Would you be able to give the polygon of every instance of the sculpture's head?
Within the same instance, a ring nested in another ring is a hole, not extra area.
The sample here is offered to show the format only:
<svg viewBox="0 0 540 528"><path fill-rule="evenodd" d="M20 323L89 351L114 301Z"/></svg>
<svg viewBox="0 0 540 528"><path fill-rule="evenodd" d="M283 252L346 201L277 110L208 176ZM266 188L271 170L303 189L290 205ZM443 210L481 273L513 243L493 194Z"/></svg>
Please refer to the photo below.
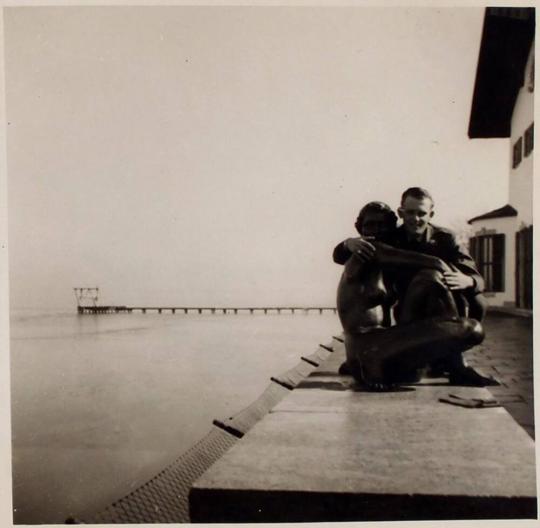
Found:
<svg viewBox="0 0 540 528"><path fill-rule="evenodd" d="M367 204L361 209L356 220L355 227L361 236L382 239L396 228L397 216L389 206L382 202L374 201Z"/></svg>

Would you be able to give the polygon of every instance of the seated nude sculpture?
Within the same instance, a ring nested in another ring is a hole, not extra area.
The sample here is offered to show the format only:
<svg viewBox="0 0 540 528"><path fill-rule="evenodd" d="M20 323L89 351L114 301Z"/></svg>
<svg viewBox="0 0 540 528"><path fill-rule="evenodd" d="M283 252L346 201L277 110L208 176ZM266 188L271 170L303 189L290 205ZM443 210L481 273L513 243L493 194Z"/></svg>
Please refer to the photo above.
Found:
<svg viewBox="0 0 540 528"><path fill-rule="evenodd" d="M433 256L395 248L383 241L396 227L397 218L389 206L380 202L369 202L360 213L359 233L370 241L375 250L370 259L360 258L353 254L345 264L337 292L337 309L344 331L346 354L346 362L339 371L352 374L358 382L370 390L387 390L397 385L417 380L417 371L442 358L449 366L449 379L452 384L483 386L491 384L492 379L481 375L464 362L463 352L483 341L484 335L481 323L474 319L459 316L455 301L443 278L443 274L450 269L444 261ZM392 283L392 273L405 268L416 271L400 310L406 315L398 325L391 326L391 308L395 301Z"/></svg>

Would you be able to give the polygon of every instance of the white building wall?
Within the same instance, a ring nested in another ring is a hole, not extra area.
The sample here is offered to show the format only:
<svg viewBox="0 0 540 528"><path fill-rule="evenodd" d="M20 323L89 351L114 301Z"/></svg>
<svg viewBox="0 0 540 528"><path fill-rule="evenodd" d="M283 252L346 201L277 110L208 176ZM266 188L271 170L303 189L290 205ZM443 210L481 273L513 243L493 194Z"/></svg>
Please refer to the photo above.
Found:
<svg viewBox="0 0 540 528"><path fill-rule="evenodd" d="M479 220L472 223L473 236L505 233L504 285L504 292L486 292L485 295L490 305L495 306L511 306L515 305L516 286L515 281L515 275L516 271L515 266L516 253L515 234L519 225L518 217L507 217L503 218L499 218Z"/></svg>
<svg viewBox="0 0 540 528"><path fill-rule="evenodd" d="M532 77L534 58L534 42L533 42L526 66L524 84L518 94L511 122L510 161L509 202L518 212L519 218L527 225L532 224L532 210L533 152L527 157L523 156L521 163L514 169L512 168L513 148L517 140L521 137L524 145L524 131L534 122L534 95Z"/></svg>

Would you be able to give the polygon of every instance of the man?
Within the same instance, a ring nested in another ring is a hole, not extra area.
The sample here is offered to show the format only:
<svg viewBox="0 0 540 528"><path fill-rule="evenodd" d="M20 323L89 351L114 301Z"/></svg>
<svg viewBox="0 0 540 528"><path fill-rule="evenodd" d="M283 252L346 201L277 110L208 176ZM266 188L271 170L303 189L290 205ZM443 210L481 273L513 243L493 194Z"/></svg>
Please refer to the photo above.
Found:
<svg viewBox="0 0 540 528"><path fill-rule="evenodd" d="M487 302L482 294L484 287L484 281L477 269L474 261L467 251L461 248L457 242L454 234L449 230L434 226L430 222L434 215L434 201L430 194L422 188L415 187L407 189L403 194L398 212L404 223L396 231L395 246L401 248L437 256L443 260L452 267L452 271L444 273L444 281L453 293L462 315L468 304L469 316L481 322L485 317ZM410 277L405 276L397 281L397 289L406 290Z"/></svg>
<svg viewBox="0 0 540 528"><path fill-rule="evenodd" d="M429 222L434 217L434 201L427 190L417 187L411 187L403 193L398 213L404 222L391 234L387 235L385 241L394 247L438 257L448 264L451 269L443 273L443 281L452 292L461 315L466 315L481 322L485 317L487 302L482 294L484 282L471 256L459 246L453 233L449 230L435 226ZM416 319L423 311L424 302L421 295L410 295L404 306L404 300L407 293L413 294L409 289L415 273L410 270L401 270L395 276L395 285L398 301L395 312L397 322L406 322ZM336 263L344 264L353 253L363 260L369 260L374 254L373 245L364 237L346 239L334 249L333 258ZM358 231L360 226L355 225Z"/></svg>
<svg viewBox="0 0 540 528"><path fill-rule="evenodd" d="M449 290L438 280L445 273L450 273L451 269L438 257L392 247L381 241L394 232L397 218L388 206L379 202L371 202L361 210L356 225L360 235L372 239L365 255L359 250L347 259L337 292L337 303L338 313L343 326L347 359L340 369L340 373L350 373L362 384L370 390L386 390L394 385L412 381L417 370L437 360L444 360L450 367L450 383L483 386L486 379L464 363L462 352L482 341L483 331L480 323L472 319L458 317L457 307ZM409 270L415 274L413 289L419 288L423 290L429 316L391 327L385 312L394 301L392 288L386 279L397 270Z"/></svg>

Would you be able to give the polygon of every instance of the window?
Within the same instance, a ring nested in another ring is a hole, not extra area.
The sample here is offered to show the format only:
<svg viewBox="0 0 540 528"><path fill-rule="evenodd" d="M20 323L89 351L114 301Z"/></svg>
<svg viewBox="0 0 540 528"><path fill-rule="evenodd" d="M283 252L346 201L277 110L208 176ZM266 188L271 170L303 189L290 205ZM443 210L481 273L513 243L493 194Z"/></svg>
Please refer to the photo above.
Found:
<svg viewBox="0 0 540 528"><path fill-rule="evenodd" d="M485 292L500 292L504 291L504 268L505 246L505 234L496 234L494 235L482 235L474 237L470 239L470 250L479 270L485 281Z"/></svg>
<svg viewBox="0 0 540 528"><path fill-rule="evenodd" d="M534 145L534 123L530 125L530 127L525 131L524 138L524 154L525 156L529 156L533 149Z"/></svg>
<svg viewBox="0 0 540 528"><path fill-rule="evenodd" d="M520 137L516 142L514 145L513 150L513 168L515 169L520 163L522 159L522 137Z"/></svg>

